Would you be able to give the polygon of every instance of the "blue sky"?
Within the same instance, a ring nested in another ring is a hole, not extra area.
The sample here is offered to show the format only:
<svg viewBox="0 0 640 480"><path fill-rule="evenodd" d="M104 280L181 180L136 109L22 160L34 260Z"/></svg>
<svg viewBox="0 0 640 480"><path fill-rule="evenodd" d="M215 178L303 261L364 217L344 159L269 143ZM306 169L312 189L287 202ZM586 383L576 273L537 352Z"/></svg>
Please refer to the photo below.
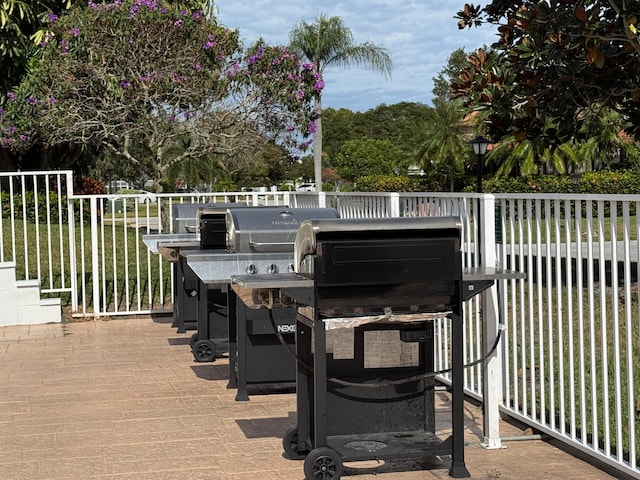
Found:
<svg viewBox="0 0 640 480"><path fill-rule="evenodd" d="M389 105L405 101L432 104L433 78L443 69L450 54L459 47L471 52L484 44L491 44L495 38L494 30L488 28L458 30L456 20L452 17L464 6L465 0L354 0L327 2L326 6L318 2L283 0L215 0L219 22L227 27L238 28L247 45L261 36L270 43L287 45L289 31L302 20L311 22L321 13L330 16L339 16L351 30L357 43L369 41L386 48L393 62L392 79L386 79L379 73L352 67L348 69L326 68L324 78L323 107L346 108L356 111L366 111L384 103Z"/></svg>

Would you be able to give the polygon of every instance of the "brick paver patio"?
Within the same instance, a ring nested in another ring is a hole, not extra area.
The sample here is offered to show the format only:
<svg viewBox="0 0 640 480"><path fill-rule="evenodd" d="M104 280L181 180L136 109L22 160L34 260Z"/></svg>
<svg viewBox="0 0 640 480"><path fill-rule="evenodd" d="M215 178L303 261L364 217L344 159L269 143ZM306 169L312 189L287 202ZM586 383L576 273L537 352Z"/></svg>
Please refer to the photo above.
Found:
<svg viewBox="0 0 640 480"><path fill-rule="evenodd" d="M43 480L47 479L94 480L303 480L302 462L283 458L280 435L290 426L295 424L295 394L253 395L249 402L234 402L235 391L227 390L227 361L223 359L210 364L194 364L189 345L190 332L177 335L168 317L140 318L0 328L0 480ZM481 449L481 411L476 405L466 403L467 431L466 463L474 479L553 479L598 480L615 478L615 472L601 470L542 440L511 442L502 450ZM378 468L349 469L342 478L390 480L449 479L446 468L424 470L426 466L409 462ZM520 430L504 422L503 435L520 435ZM437 393L442 405L446 405L447 393Z"/></svg>

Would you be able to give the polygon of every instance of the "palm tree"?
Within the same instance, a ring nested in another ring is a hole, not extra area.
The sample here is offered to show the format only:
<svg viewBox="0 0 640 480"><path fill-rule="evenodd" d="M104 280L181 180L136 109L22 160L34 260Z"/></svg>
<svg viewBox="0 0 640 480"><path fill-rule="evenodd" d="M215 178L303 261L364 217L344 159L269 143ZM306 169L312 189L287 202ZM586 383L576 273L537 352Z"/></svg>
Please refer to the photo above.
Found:
<svg viewBox="0 0 640 480"><path fill-rule="evenodd" d="M320 75L329 66L347 67L353 65L378 71L390 78L392 63L385 49L370 42L355 44L350 28L346 27L339 17L330 17L320 14L313 23L302 22L293 28L290 34L290 49L300 57L314 64ZM314 101L314 110L316 114L315 127L313 138L314 175L317 188L321 190L322 182L322 136L321 111L321 92L317 91Z"/></svg>
<svg viewBox="0 0 640 480"><path fill-rule="evenodd" d="M465 161L470 155L470 150L468 144L468 126L464 121L465 111L458 101L446 101L434 100L435 106L428 124L423 126L425 140L420 147L416 159L423 167L425 171L433 171L442 173L447 177L450 190L454 192L454 180L457 175L463 175L465 168Z"/></svg>

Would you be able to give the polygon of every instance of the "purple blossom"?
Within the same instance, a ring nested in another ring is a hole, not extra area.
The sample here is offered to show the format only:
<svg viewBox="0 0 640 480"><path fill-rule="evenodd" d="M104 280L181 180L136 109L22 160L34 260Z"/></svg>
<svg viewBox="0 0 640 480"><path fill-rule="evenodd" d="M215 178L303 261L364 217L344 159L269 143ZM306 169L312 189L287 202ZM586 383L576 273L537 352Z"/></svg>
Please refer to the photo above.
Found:
<svg viewBox="0 0 640 480"><path fill-rule="evenodd" d="M184 113L184 117L185 119L189 119L192 115L190 111L189 113L188 111Z"/></svg>
<svg viewBox="0 0 640 480"><path fill-rule="evenodd" d="M322 90L324 87L324 82L321 80L320 80L316 82L314 86L317 91Z"/></svg>
<svg viewBox="0 0 640 480"><path fill-rule="evenodd" d="M79 35L79 29L76 27L75 27L70 30L70 33L72 36L77 38Z"/></svg>
<svg viewBox="0 0 640 480"><path fill-rule="evenodd" d="M316 132L316 123L313 121L312 120L309 124L309 133L313 134L314 133Z"/></svg>
<svg viewBox="0 0 640 480"><path fill-rule="evenodd" d="M176 118L175 115L171 114L169 117L169 122L173 123L174 122Z"/></svg>
<svg viewBox="0 0 640 480"><path fill-rule="evenodd" d="M43 38L39 43L40 48L41 47L45 47L48 44L51 39L53 39L53 35L49 33L46 33Z"/></svg>
<svg viewBox="0 0 640 480"><path fill-rule="evenodd" d="M182 27L183 23L183 21L181 20L176 20L174 23L174 27L178 28Z"/></svg>
<svg viewBox="0 0 640 480"><path fill-rule="evenodd" d="M305 95L305 92L302 90L297 90L296 95L299 100L303 99Z"/></svg>
<svg viewBox="0 0 640 480"><path fill-rule="evenodd" d="M53 105L54 104L58 103L58 100L54 97L49 97L49 103Z"/></svg>
<svg viewBox="0 0 640 480"><path fill-rule="evenodd" d="M130 87L130 83L124 80L123 79L120 83L121 88L126 89Z"/></svg>
<svg viewBox="0 0 640 480"><path fill-rule="evenodd" d="M288 125L286 128L287 131L290 132L294 131L295 129L296 128L292 125Z"/></svg>
<svg viewBox="0 0 640 480"><path fill-rule="evenodd" d="M305 70L313 70L315 69L315 65L312 63L303 63L302 65L302 69Z"/></svg>
<svg viewBox="0 0 640 480"><path fill-rule="evenodd" d="M202 67L200 63L197 63L194 65L194 69L197 71L201 71L202 69Z"/></svg>
<svg viewBox="0 0 640 480"><path fill-rule="evenodd" d="M59 17L55 13L51 12L48 15L48 20L49 22L53 22L56 21Z"/></svg>
<svg viewBox="0 0 640 480"><path fill-rule="evenodd" d="M0 119L2 118L4 111L2 107L0 107Z"/></svg>
<svg viewBox="0 0 640 480"><path fill-rule="evenodd" d="M6 94L9 100L16 100L17 97L15 93L13 92L7 92L7 94Z"/></svg>
<svg viewBox="0 0 640 480"><path fill-rule="evenodd" d="M196 10L192 15L195 20L199 19L203 17L203 13L202 10Z"/></svg>
<svg viewBox="0 0 640 480"><path fill-rule="evenodd" d="M203 45L203 49L207 50L213 48L215 45L215 43L209 40Z"/></svg>

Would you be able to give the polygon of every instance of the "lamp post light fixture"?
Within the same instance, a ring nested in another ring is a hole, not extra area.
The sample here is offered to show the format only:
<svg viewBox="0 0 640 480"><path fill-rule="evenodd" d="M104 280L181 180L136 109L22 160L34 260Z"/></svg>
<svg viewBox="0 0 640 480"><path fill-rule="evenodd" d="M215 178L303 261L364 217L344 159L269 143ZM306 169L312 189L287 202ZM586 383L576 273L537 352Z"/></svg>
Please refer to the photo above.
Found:
<svg viewBox="0 0 640 480"><path fill-rule="evenodd" d="M472 145L474 153L477 157L477 193L483 193L482 184L482 178L483 174L482 170L484 157L491 142L485 138L481 136L476 137L468 143Z"/></svg>
<svg viewBox="0 0 640 480"><path fill-rule="evenodd" d="M579 193L580 189L580 181L581 175L579 172L575 172L571 174L571 176L573 187L573 192L575 193Z"/></svg>

